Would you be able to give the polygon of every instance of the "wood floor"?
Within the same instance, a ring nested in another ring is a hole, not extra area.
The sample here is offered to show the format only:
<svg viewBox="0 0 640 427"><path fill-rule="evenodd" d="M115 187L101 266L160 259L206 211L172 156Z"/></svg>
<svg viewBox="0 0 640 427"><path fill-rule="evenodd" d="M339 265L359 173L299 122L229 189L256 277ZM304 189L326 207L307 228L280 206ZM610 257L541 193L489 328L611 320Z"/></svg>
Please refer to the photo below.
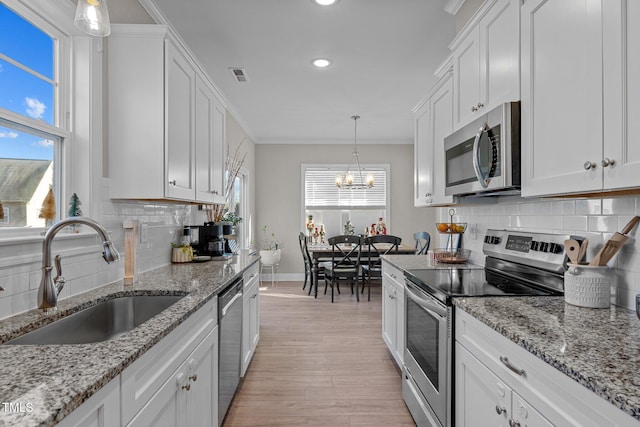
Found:
<svg viewBox="0 0 640 427"><path fill-rule="evenodd" d="M281 282L273 285L263 282L260 293L260 341L248 371L240 386L225 420L224 426L297 426L310 425L337 426L416 426L402 399L400 372L381 338L381 290L379 285L372 286L371 302L366 301L366 294L358 304L348 287L342 287L342 295L336 295L335 302L331 303L329 294L323 295L321 291L317 299L306 295L300 282Z"/></svg>

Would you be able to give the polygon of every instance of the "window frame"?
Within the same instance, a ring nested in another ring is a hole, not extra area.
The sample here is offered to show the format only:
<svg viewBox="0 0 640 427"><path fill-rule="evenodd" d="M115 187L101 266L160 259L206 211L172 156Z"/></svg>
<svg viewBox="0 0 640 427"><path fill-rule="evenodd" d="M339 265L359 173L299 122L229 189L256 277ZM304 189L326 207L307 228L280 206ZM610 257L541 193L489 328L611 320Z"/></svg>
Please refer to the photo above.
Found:
<svg viewBox="0 0 640 427"><path fill-rule="evenodd" d="M348 163L302 163L300 172L301 192L301 197L300 230L306 230L306 184L305 173L307 169L318 169L323 168L334 169L338 172L343 171L348 167ZM391 211L390 207L391 189L391 165L387 163L383 164L361 164L362 170L373 169L377 169L384 170L386 175L386 193L384 209L387 226L391 223ZM372 207L346 206L338 206L334 207L327 207L327 209L340 210L356 210L375 209ZM366 190L353 190L356 191L368 191ZM319 209L317 207L313 209Z"/></svg>
<svg viewBox="0 0 640 427"><path fill-rule="evenodd" d="M77 168L72 165L71 158L76 162L91 161L85 156L76 154L78 148L74 148L72 142L74 138L71 115L73 101L80 97L74 97L75 86L73 70L76 66L78 52L74 52L75 45L74 38L80 34L73 25L74 7L70 2L52 2L44 0L32 0L28 5L18 0L0 0L5 6L54 39L53 69L54 93L54 125L49 124L0 107L0 118L23 131L35 134L49 134L59 139L58 147L54 148L54 192L56 199L56 221L63 217L66 197L74 181L80 183L81 178L71 179L78 175ZM43 227L1 227L0 232L0 241L7 239L14 242L16 238L29 241L42 235ZM85 53L86 49L81 49Z"/></svg>

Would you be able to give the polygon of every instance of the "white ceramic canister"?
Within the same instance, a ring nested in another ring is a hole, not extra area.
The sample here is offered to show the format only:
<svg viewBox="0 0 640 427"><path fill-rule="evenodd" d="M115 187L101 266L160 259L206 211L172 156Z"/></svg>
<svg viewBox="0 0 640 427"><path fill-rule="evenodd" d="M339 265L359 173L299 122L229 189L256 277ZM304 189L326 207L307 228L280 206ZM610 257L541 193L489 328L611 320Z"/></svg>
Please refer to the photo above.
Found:
<svg viewBox="0 0 640 427"><path fill-rule="evenodd" d="M615 276L609 267L604 266L574 265L570 265L564 276L564 292L565 302L576 306L594 308L608 308L610 305L611 293L611 289Z"/></svg>

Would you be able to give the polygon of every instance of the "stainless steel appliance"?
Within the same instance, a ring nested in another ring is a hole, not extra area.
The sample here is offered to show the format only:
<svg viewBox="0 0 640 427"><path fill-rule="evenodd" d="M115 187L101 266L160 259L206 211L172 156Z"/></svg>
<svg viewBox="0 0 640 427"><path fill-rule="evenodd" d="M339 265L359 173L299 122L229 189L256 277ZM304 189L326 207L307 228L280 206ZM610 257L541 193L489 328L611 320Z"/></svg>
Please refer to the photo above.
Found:
<svg viewBox="0 0 640 427"><path fill-rule="evenodd" d="M219 351L218 425L222 425L223 420L230 405L240 380L243 306L242 296L243 284L242 277L234 282L218 296Z"/></svg>
<svg viewBox="0 0 640 427"><path fill-rule="evenodd" d="M521 179L520 164L521 160L520 143L520 102L511 102L500 105L444 139L445 157L445 195L486 195L498 192L518 193L520 189Z"/></svg>
<svg viewBox="0 0 640 427"><path fill-rule="evenodd" d="M484 239L483 252L486 256L484 267L469 265L447 269L426 269L410 270L405 273L405 344L403 378L403 396L418 426L454 426L454 353L454 310L452 304L453 297L463 297L545 295L562 295L567 258L564 250L563 241L573 236L501 230L488 230Z"/></svg>

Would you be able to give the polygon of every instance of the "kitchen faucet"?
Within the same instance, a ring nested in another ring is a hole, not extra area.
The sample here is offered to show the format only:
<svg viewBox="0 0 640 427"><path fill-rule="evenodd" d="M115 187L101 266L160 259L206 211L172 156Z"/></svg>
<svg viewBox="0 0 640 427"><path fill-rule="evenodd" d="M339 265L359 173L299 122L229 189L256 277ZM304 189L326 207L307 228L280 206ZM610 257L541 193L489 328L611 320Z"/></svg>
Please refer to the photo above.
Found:
<svg viewBox="0 0 640 427"><path fill-rule="evenodd" d="M42 277L38 293L38 308L47 312L56 310L57 302L57 298L65 283L65 279L62 277L61 260L60 254L55 256L55 263L57 276L52 279L51 274L51 246L53 239L59 230L67 226L75 224L82 224L87 225L96 230L103 240L102 244L104 249L103 254L103 258L107 263L111 263L120 259L119 254L111 241L105 228L93 219L85 217L72 217L62 220L51 226L44 236L42 258Z"/></svg>

